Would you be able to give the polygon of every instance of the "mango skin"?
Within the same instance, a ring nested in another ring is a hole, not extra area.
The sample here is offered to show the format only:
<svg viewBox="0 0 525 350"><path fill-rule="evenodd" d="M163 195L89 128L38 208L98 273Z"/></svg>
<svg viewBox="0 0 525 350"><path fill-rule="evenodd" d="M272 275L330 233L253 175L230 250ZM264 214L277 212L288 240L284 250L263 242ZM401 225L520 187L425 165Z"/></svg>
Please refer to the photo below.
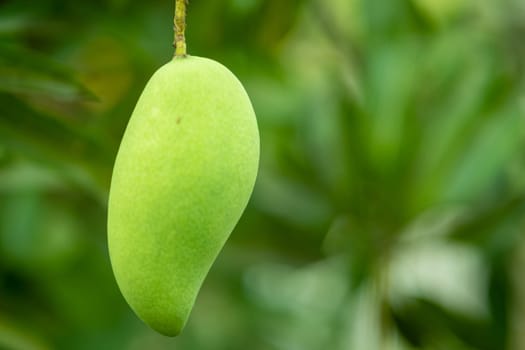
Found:
<svg viewBox="0 0 525 350"><path fill-rule="evenodd" d="M259 136L255 114L248 96L240 82L227 68L210 59L189 56L174 59L160 68L148 82L130 119L120 146L114 167L108 205L108 240L111 263L117 282L124 297L136 314L156 331L168 336L179 335L187 320L205 276L244 211L253 189L257 174L259 158Z"/></svg>

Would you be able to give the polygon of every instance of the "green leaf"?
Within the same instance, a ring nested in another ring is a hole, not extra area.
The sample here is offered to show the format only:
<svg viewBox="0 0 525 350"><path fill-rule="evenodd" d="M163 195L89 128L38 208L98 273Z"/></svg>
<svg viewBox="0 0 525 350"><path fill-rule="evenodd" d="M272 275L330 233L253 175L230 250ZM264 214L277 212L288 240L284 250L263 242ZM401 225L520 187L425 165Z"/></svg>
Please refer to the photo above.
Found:
<svg viewBox="0 0 525 350"><path fill-rule="evenodd" d="M93 94L75 80L71 71L44 55L15 45L0 44L0 82L0 92L6 92L24 96L28 96L45 97L67 102L83 100L96 100Z"/></svg>
<svg viewBox="0 0 525 350"><path fill-rule="evenodd" d="M487 320L470 318L454 311L446 309L435 303L429 300L421 299L414 299L404 304L392 309L392 315L396 326L401 333L412 345L425 348L427 347L441 349L451 349L465 350L469 349L488 350L500 350L505 348L505 341L501 339L491 331L492 324ZM454 347L445 347L446 343Z"/></svg>

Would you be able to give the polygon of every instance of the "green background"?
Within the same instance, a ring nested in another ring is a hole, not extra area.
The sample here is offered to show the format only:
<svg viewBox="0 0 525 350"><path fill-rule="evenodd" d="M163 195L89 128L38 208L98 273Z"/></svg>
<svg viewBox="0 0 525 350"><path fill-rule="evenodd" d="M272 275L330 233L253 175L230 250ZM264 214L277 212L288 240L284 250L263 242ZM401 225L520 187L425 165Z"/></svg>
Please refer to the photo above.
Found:
<svg viewBox="0 0 525 350"><path fill-rule="evenodd" d="M256 187L248 208L207 278L183 335L172 339L156 334L136 318L122 299L112 275L106 244L106 205L113 160L126 124L144 84L154 71L172 57L173 1L85 0L0 0L0 349L103 349L296 350L525 349L525 284L522 277L525 253L525 3L520 0L190 0L187 35L189 53L214 59L229 67L245 85L255 107L261 134L261 165Z"/></svg>

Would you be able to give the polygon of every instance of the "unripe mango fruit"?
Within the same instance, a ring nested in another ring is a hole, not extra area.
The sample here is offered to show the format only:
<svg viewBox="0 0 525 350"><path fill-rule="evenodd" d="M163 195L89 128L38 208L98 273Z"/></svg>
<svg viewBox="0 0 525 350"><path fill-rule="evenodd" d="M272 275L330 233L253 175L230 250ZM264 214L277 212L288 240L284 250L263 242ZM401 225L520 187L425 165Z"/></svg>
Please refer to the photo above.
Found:
<svg viewBox="0 0 525 350"><path fill-rule="evenodd" d="M248 96L240 82L228 69L213 60L191 56L175 58L157 71L147 84L130 119L120 146L114 167L108 205L108 239L111 262L117 282L124 297L139 318L164 335L175 336L181 331L187 320L205 276L243 212L254 187L259 161L259 136L254 112Z"/></svg>

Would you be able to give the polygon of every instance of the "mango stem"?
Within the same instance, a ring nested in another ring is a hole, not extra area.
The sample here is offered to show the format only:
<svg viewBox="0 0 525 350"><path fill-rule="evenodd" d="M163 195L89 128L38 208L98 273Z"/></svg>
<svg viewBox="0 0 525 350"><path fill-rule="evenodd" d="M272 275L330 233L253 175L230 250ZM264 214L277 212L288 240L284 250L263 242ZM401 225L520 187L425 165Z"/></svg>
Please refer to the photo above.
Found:
<svg viewBox="0 0 525 350"><path fill-rule="evenodd" d="M176 0L175 5L174 28L174 40L173 45L175 49L174 57L186 57L187 53L185 37L186 19L186 7L189 0Z"/></svg>

